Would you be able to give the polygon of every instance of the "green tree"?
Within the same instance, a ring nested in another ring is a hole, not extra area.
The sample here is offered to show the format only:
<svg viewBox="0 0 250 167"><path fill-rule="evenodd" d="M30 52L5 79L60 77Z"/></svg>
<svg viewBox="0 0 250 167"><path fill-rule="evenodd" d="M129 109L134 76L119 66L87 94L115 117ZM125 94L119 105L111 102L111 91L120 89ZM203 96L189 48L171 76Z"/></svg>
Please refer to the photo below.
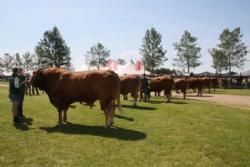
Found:
<svg viewBox="0 0 250 167"><path fill-rule="evenodd" d="M5 68L7 72L10 72L14 66L14 57L9 54L10 53L5 53L3 59L2 60L3 68Z"/></svg>
<svg viewBox="0 0 250 167"><path fill-rule="evenodd" d="M28 52L26 52L26 53L22 55L23 62L23 66L26 70L31 71L35 69L37 65L37 58L35 54L32 54Z"/></svg>
<svg viewBox="0 0 250 167"><path fill-rule="evenodd" d="M172 70L168 68L160 68L155 70L155 74L161 74L174 75L176 73L174 69Z"/></svg>
<svg viewBox="0 0 250 167"><path fill-rule="evenodd" d="M64 40L57 27L53 27L53 29L51 30L46 31L43 35L43 37L35 48L35 52L38 57L38 65L41 67L57 67L66 66L66 67L70 66L70 59L71 61L70 53L70 49L66 44Z"/></svg>
<svg viewBox="0 0 250 167"><path fill-rule="evenodd" d="M227 70L227 58L223 51L221 50L219 50L214 48L211 50L209 50L209 52L213 59L213 63L212 66L216 71L217 74L218 72L221 76L222 71Z"/></svg>
<svg viewBox="0 0 250 167"><path fill-rule="evenodd" d="M200 50L201 52L201 48L197 46L197 38L191 35L191 33L187 31L184 31L184 33L181 38L178 44L177 42L173 44L175 49L177 52L177 58L174 59L175 63L172 65L178 66L182 66L187 67L188 73L190 72L190 68L194 68L198 67L201 63L199 60L200 56L201 58Z"/></svg>
<svg viewBox="0 0 250 167"><path fill-rule="evenodd" d="M3 66L3 60L0 56L0 68L3 68L4 64Z"/></svg>
<svg viewBox="0 0 250 167"><path fill-rule="evenodd" d="M89 67L93 66L98 68L96 69L100 69L100 67L102 67L106 66L106 65L108 61L108 59L110 55L110 50L107 50L101 43L97 43L97 44L92 46L85 56L85 62Z"/></svg>
<svg viewBox="0 0 250 167"><path fill-rule="evenodd" d="M161 44L162 35L153 28L146 30L146 33L143 39L141 48L140 49L140 53L143 57L143 59L144 65L146 69L154 74L155 72L155 68L158 67L164 63L167 59L165 56L167 50L164 50Z"/></svg>
<svg viewBox="0 0 250 167"><path fill-rule="evenodd" d="M126 61L124 59L118 58L117 60L118 64L122 65L126 64Z"/></svg>
<svg viewBox="0 0 250 167"><path fill-rule="evenodd" d="M13 63L15 67L22 67L23 65L23 60L19 53L16 53L14 56Z"/></svg>
<svg viewBox="0 0 250 167"><path fill-rule="evenodd" d="M223 30L223 32L221 33L219 38L220 42L217 46L220 51L225 55L226 68L230 74L233 67L240 68L244 65L247 59L246 60L247 53L248 55L247 47L243 41L242 42L243 35L241 32L239 27L231 31L228 29Z"/></svg>

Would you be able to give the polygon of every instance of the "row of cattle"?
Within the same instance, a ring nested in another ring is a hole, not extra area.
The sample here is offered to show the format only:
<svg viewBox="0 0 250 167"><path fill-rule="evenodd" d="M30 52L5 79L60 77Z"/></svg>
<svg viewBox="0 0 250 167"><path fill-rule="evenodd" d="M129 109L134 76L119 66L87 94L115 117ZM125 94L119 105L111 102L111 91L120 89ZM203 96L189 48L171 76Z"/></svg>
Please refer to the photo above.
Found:
<svg viewBox="0 0 250 167"><path fill-rule="evenodd" d="M137 76L127 75L119 78L117 74L112 71L96 71L74 72L70 72L63 69L57 68L50 68L46 69L40 69L34 72L31 80L31 84L46 92L48 96L51 103L57 108L58 112L58 123L67 122L67 112L72 103L77 102L83 102L92 107L95 101L98 100L100 101L101 110L103 110L105 114L105 126L110 127L113 123L115 108L117 107L121 110L120 98L120 94L126 95L130 92L133 98L134 96L134 105L138 99L141 89L141 79ZM184 94L185 99L186 90L187 88L198 89L198 94L202 96L202 89L208 81L205 79L195 79L193 78L188 80L184 79L179 79L175 81L173 78L167 76L163 76L150 79L149 92L155 92L164 91L169 101L171 96L171 90L175 88L176 89L180 89Z"/></svg>
<svg viewBox="0 0 250 167"><path fill-rule="evenodd" d="M165 96L166 96L168 102L170 102L172 89L178 91L176 92L182 91L184 100L186 97L187 89L191 89L195 92L197 89L197 96L202 96L202 92L204 88L208 88L210 94L210 88L213 88L215 92L215 88L218 87L219 83L217 78L213 77L193 78L195 77L189 78L182 78L174 79L173 77L169 76L158 76L160 77L155 77L149 78L149 84L148 93L150 96L151 92L155 92L159 94L163 91ZM134 99L134 104L135 106L139 96L140 100L142 100L142 92L144 92L140 89L141 87L141 80L139 76L131 75L125 75L121 77L120 76L121 89L121 93L125 96L129 93L131 93L131 95Z"/></svg>

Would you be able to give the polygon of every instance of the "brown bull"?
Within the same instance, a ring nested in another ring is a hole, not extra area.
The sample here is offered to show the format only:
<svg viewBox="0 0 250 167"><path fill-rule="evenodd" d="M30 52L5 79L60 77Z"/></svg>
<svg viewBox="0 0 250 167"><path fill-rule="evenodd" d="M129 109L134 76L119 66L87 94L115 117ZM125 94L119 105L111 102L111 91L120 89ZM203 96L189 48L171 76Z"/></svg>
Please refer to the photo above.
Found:
<svg viewBox="0 0 250 167"><path fill-rule="evenodd" d="M136 106L137 100L139 96L139 94L141 87L141 80L139 76L131 75L123 75L125 76L121 76L120 79L121 88L120 93L125 97L127 97L127 94L130 93L131 93L131 95L134 99L134 104L132 105ZM127 101L127 98L123 98L126 99Z"/></svg>
<svg viewBox="0 0 250 167"><path fill-rule="evenodd" d="M188 83L187 79L183 78L179 78L181 79L175 79L174 82L174 89L177 91L181 90L181 91L183 94L183 99L186 99L186 92L188 88Z"/></svg>
<svg viewBox="0 0 250 167"><path fill-rule="evenodd" d="M57 108L58 112L58 121L61 125L62 121L62 111L63 113L63 121L67 121L67 111L70 105L75 102L84 102L91 106L92 106L95 101L99 99L101 107L105 114L105 126L108 127L112 125L115 108L115 101L116 99L120 108L120 81L118 76L114 72L110 71L99 71L77 72L69 72L65 70L57 68L49 68L44 70L41 69L35 72L34 73L31 82L34 86L36 86L40 89L45 91L48 95L51 103Z"/></svg>
<svg viewBox="0 0 250 167"><path fill-rule="evenodd" d="M166 76L162 76L158 77L155 77L150 79L149 93L150 92L159 92L164 91L164 93L168 99L167 101L170 102L171 96L171 90L172 90L174 85L174 81L173 78Z"/></svg>
<svg viewBox="0 0 250 167"><path fill-rule="evenodd" d="M202 79L200 78L190 78L188 81L189 88L194 90L197 89L198 91L197 97L198 96L202 96L203 83L204 83Z"/></svg>
<svg viewBox="0 0 250 167"><path fill-rule="evenodd" d="M208 88L208 92L211 93L210 89L213 88L215 93L215 88L218 87L219 83L217 78L215 77L205 77L201 78L201 79L203 83L203 88Z"/></svg>

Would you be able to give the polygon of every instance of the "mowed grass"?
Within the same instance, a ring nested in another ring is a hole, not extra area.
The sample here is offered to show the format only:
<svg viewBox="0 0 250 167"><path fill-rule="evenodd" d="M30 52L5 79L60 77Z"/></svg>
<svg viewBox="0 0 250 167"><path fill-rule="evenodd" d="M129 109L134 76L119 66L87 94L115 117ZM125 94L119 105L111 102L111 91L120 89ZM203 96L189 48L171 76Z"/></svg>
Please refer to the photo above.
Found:
<svg viewBox="0 0 250 167"><path fill-rule="evenodd" d="M24 103L25 114L28 118L24 124L18 126L14 126L11 119L10 104L7 94L7 88L0 87L0 166L43 166L80 166L115 167L122 166L126 167L130 166L137 167L154 166L158 167L177 166L181 167L190 166L216 166L220 167L227 166L250 166L250 111L241 109L232 108L211 103L199 101L177 99L173 99L171 103L165 103L162 97L153 98L151 103L138 103L138 108L131 108L132 101L122 101L124 113L117 112L115 119L115 126L109 129L103 128L104 122L104 114L100 111L98 102L93 109L83 105L75 103L76 108L70 109L68 114L70 123L59 126L56 125L57 119L57 111L49 102L47 95L25 97L25 105Z"/></svg>
<svg viewBox="0 0 250 167"><path fill-rule="evenodd" d="M217 94L232 95L248 96L250 96L250 89L228 89L218 88L220 89L216 88L214 93L214 89L212 87L210 90L211 95L212 94ZM208 94L209 92L207 88L205 88L204 90L203 88L203 93ZM187 92L190 94L191 94L194 92L190 89L189 88ZM197 92L193 93L196 94L197 94Z"/></svg>
<svg viewBox="0 0 250 167"><path fill-rule="evenodd" d="M250 96L250 89L216 89L215 94L219 94L234 95L249 96ZM211 88L211 93L214 93L212 89Z"/></svg>

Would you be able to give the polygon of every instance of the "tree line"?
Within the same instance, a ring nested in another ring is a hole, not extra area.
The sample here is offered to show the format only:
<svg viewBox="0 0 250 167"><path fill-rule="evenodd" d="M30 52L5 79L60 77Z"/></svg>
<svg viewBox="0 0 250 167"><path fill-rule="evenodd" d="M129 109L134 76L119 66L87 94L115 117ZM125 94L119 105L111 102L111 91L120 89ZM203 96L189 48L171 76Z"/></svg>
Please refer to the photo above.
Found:
<svg viewBox="0 0 250 167"><path fill-rule="evenodd" d="M35 53L26 52L25 54L21 55L17 53L13 55L6 53L0 57L0 67L4 68L8 71L15 66L23 67L28 70L32 70L37 68L58 67L70 67L71 63L70 50L57 27L53 27L52 30L45 31L42 37L35 48ZM213 59L212 67L215 69L217 73L222 73L223 71L227 71L231 73L232 68L239 68L243 66L247 60L246 57L248 53L248 48L243 41L243 35L239 27L230 31L230 29L224 29L219 37L219 41L216 47L208 50ZM162 66L167 59L167 50L162 47L162 35L153 27L147 30L142 40L142 44L139 50L143 58L143 62L146 69L152 73L159 71L159 67ZM185 30L179 41L172 44L176 52L173 65L179 68L185 69L189 74L191 69L194 69L201 65L201 48L198 44L198 37L193 36L189 31ZM85 58L85 63L90 67L95 67L98 69L107 65L107 64L110 59L110 55L111 51L104 46L103 44L98 42L89 49L84 56ZM125 60L119 58L117 60L119 64L126 64Z"/></svg>

